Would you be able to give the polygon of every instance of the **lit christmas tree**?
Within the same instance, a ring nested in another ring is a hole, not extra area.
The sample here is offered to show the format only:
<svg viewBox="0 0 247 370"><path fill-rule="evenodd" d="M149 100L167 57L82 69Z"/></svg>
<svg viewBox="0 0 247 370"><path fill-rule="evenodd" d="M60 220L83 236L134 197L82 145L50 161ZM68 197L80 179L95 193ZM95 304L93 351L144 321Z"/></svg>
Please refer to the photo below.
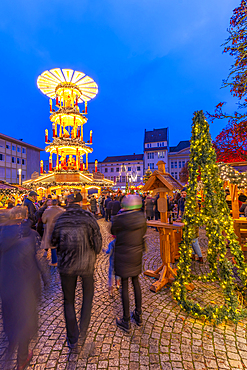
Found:
<svg viewBox="0 0 247 370"><path fill-rule="evenodd" d="M143 179L144 183L146 183L148 181L152 174L152 172L149 167L148 168L145 173Z"/></svg>
<svg viewBox="0 0 247 370"><path fill-rule="evenodd" d="M225 200L225 193L223 187L223 182L219 176L219 171L216 161L216 155L213 147L209 130L209 126L202 111L199 111L194 114L191 139L189 169L189 184L187 190L187 196L185 205L183 237L180 246L180 256L177 273L177 277L172 287L173 295L183 309L197 317L203 317L218 323L228 319L238 321L245 313L239 306L237 297L234 291L236 285L234 280L231 262L226 258L226 248L228 244L235 259L238 272L243 287L246 286L247 267L244 261L243 253L234 233L233 220L230 216L229 209ZM188 299L186 287L194 278L203 281L219 282L223 292L225 302L220 306L210 304L202 306ZM195 232L195 228L203 225L206 227L206 232L208 239L208 244L207 259L209 263L210 273L192 277L190 268L192 251L192 240L196 238ZM197 198L197 183L199 172L203 186L203 197L201 211L198 213Z"/></svg>

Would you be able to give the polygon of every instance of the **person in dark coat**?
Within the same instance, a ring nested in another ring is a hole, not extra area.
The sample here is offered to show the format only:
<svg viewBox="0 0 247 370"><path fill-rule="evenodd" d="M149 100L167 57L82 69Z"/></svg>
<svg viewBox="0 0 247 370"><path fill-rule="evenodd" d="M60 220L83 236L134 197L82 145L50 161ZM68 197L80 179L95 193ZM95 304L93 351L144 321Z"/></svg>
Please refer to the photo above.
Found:
<svg viewBox="0 0 247 370"><path fill-rule="evenodd" d="M90 199L91 212L94 214L98 213L97 212L97 202L93 194Z"/></svg>
<svg viewBox="0 0 247 370"><path fill-rule="evenodd" d="M111 216L113 216L117 215L117 214L121 208L120 202L119 202L116 198L112 200L111 205Z"/></svg>
<svg viewBox="0 0 247 370"><path fill-rule="evenodd" d="M64 310L67 334L67 342L70 349L76 348L79 337L79 332L74 305L75 295L75 291L78 277L80 276L82 281L83 297L83 301L81 310L80 325L80 334L82 343L84 343L91 315L92 302L94 293L94 282L93 278L96 256L100 253L102 246L102 239L99 227L94 215L90 212L82 209L79 203L75 202L74 194L68 196L68 205L66 211L61 214L57 220L51 238L51 245L57 246L58 263L58 267L60 274L62 287L64 298Z"/></svg>
<svg viewBox="0 0 247 370"><path fill-rule="evenodd" d="M148 220L152 220L153 218L153 211L154 199L149 195L148 195L145 200L145 205L146 217Z"/></svg>
<svg viewBox="0 0 247 370"><path fill-rule="evenodd" d="M24 204L22 204L28 208L28 219L30 219L31 223L31 227L35 229L35 226L37 222L37 217L36 215L37 209L35 205L35 201L36 203L37 201L38 194L34 191L30 191L29 196L24 200Z"/></svg>
<svg viewBox="0 0 247 370"><path fill-rule="evenodd" d="M110 221L111 217L111 205L109 204L111 201L111 199L109 195L107 195L107 199L106 197L104 205L105 209L105 219L106 221Z"/></svg>
<svg viewBox="0 0 247 370"><path fill-rule="evenodd" d="M40 292L40 270L36 256L36 252L39 236L37 232L31 229L31 220L25 220L27 217L27 207L19 206L11 209L8 221L1 225L0 236L0 295L2 302L2 309L4 330L8 338L9 344L8 349L7 360L11 357L16 347L18 347L17 356L17 370L24 370L32 358L32 352L28 352L29 343L32 337L36 334L38 326L38 318L37 305Z"/></svg>
<svg viewBox="0 0 247 370"><path fill-rule="evenodd" d="M185 208L185 204L187 193L187 189L185 186L181 191L181 197L178 201L178 219L182 219L184 212Z"/></svg>
<svg viewBox="0 0 247 370"><path fill-rule="evenodd" d="M111 230L112 235L116 235L114 266L116 275L121 277L122 291L123 318L116 318L116 325L127 332L130 332L130 318L129 305L128 282L128 278L131 278L134 289L136 307L132 314L135 321L139 327L142 323L141 294L141 290L138 277L142 270L142 258L144 247L144 237L147 228L145 218L143 212L141 211L142 203L141 197L137 195L127 195L122 199L123 212L113 217L113 222Z"/></svg>

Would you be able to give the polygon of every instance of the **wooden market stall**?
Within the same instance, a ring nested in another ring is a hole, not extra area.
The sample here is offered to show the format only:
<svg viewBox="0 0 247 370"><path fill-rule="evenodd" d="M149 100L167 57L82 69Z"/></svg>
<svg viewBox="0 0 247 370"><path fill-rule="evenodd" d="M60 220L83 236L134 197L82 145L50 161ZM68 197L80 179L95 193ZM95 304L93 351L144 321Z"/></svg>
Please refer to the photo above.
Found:
<svg viewBox="0 0 247 370"><path fill-rule="evenodd" d="M160 237L160 253L162 261L162 265L156 270L148 270L143 273L147 276L159 279L151 285L150 290L156 292L160 290L168 283L173 281L177 271L171 267L171 263L174 263L176 258L179 256L179 247L178 247L182 237L182 233L183 223L175 222L172 224L168 223L167 195L172 195L174 190L182 190L183 186L175 179L171 175L165 171L165 162L160 160L157 164L159 169L153 172L153 173L145 185L142 191L152 191L159 192L160 197L158 200L158 209L160 213L160 221L148 221L147 224L154 227L158 228Z"/></svg>

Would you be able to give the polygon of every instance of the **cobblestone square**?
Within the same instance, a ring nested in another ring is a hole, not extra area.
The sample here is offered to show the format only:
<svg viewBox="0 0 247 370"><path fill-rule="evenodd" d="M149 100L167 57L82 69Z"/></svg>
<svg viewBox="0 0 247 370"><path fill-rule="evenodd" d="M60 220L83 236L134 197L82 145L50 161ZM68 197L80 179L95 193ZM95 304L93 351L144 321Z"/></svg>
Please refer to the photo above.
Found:
<svg viewBox="0 0 247 370"><path fill-rule="evenodd" d="M124 333L115 326L115 317L122 314L120 292L115 289L113 298L109 297L107 288L108 268L108 256L101 252L97 260L95 275L95 290L91 320L86 342L83 347L79 347L77 353L70 353L66 343L66 334L63 313L63 302L59 275L55 268L51 268L51 285L47 290L43 290L39 310L39 328L38 337L32 340L33 357L29 369L41 370L46 369L82 369L93 370L97 369L146 370L178 370L230 369L234 370L247 368L246 321L240 322L236 325L229 323L216 326L208 322L193 318L180 309L171 296L170 287L164 287L160 293L153 293L148 289L154 280L142 274L140 278L143 297L143 327L139 328L132 321L132 329L130 335ZM147 237L148 250L143 259L143 272L147 269L156 269L161 263L159 252L159 234L154 229L148 228ZM211 301L220 302L222 298L217 284L195 283L196 289L191 294L196 301L206 303ZM198 262L192 261L192 269L200 273L200 269L207 270L206 256L207 240L202 230L199 240L202 249L205 262L201 266ZM105 249L111 240L111 236L109 232L110 224L101 219L99 221L103 238L103 248ZM2 368L4 356L7 346L7 341L4 335L2 321L0 315L0 368ZM78 284L76 292L76 309L79 313L81 302L81 285ZM9 369L15 369L16 358L14 357L8 365ZM131 309L133 309L134 299L131 287Z"/></svg>

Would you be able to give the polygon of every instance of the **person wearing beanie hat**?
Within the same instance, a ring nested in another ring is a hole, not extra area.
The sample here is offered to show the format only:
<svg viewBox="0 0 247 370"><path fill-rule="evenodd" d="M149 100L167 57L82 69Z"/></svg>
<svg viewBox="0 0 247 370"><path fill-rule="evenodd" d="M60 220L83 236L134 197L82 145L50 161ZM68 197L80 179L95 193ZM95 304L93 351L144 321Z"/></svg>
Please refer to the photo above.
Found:
<svg viewBox="0 0 247 370"><path fill-rule="evenodd" d="M124 197L122 201L123 211L112 218L112 226L111 231L112 235L116 235L115 250L114 260L115 274L121 278L122 292L123 318L116 318L116 322L117 326L128 333L129 333L131 329L130 320L129 303L128 280L130 277L134 288L135 302L136 307L132 314L132 316L138 326L142 326L142 315L141 300L142 302L141 290L139 282L139 275L142 271L142 257L144 249L144 238L147 228L146 221L143 212L141 211L142 205L142 200L140 196L131 194Z"/></svg>

